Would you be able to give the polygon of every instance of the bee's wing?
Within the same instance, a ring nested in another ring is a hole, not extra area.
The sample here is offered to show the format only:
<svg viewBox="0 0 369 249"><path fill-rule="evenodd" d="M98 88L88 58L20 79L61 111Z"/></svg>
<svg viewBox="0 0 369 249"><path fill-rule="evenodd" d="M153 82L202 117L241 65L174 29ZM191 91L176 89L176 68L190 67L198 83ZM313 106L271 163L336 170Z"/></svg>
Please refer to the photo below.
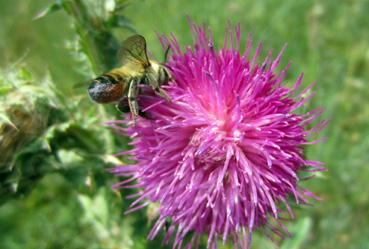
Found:
<svg viewBox="0 0 369 249"><path fill-rule="evenodd" d="M129 64L137 64L137 66L146 67L150 65L147 55L146 48L146 42L144 37L140 35L136 34L136 35L131 36L124 41L118 55L122 65Z"/></svg>

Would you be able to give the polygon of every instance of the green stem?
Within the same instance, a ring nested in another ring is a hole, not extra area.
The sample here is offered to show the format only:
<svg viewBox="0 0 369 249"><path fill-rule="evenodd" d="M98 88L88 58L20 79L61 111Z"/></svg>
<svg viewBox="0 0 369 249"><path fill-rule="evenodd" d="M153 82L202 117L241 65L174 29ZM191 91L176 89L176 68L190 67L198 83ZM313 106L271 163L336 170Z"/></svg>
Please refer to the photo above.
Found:
<svg viewBox="0 0 369 249"><path fill-rule="evenodd" d="M99 52L98 47L93 36L94 31L94 27L92 27L92 19L89 15L85 5L81 0L74 0L76 1L66 2L65 7L66 12L72 16L75 20L76 29L81 40L82 45L89 60L91 64L92 69L96 76L102 72L101 62L101 57Z"/></svg>
<svg viewBox="0 0 369 249"><path fill-rule="evenodd" d="M102 135L104 139L106 148L106 152L109 154L115 153L114 152L114 148L115 148L113 139L108 129L104 129ZM99 105L98 108L99 116L101 116L103 120L108 120L109 118L105 109L102 105Z"/></svg>
<svg viewBox="0 0 369 249"><path fill-rule="evenodd" d="M105 63L104 59L104 55L100 52L101 48L99 47L98 36L103 30L102 30L101 20L97 17L91 17L91 16L82 0L75 0L73 1L69 1L65 3L64 7L67 13L72 16L75 20L76 29L81 40L82 45L85 52L91 65L91 67L95 75L101 74L107 65L102 65ZM114 142L108 130L103 131L103 136L106 145L107 153L112 153L114 148ZM100 116L102 116L104 120L109 120L106 110L102 106L98 106L98 111Z"/></svg>

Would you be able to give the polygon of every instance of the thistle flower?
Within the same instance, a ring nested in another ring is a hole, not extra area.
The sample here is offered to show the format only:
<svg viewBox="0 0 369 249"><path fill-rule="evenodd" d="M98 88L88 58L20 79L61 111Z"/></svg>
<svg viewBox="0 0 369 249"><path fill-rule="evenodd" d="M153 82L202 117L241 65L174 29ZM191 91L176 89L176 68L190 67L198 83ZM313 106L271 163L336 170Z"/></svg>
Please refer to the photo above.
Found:
<svg viewBox="0 0 369 249"><path fill-rule="evenodd" d="M152 94L146 94L141 97L140 104L152 119L141 118L136 126L122 128L118 125L127 121L116 121L113 125L122 132L134 137L132 144L134 148L129 152L138 163L132 165L115 167L112 171L119 176L131 176L130 178L117 184L116 188L136 188L142 190L132 197L137 198L132 204L128 213L153 203L160 203L159 216L147 238L153 239L169 219L172 224L166 229L165 244L174 236L173 248L182 248L186 244L187 248L198 248L200 235L208 235L207 248L216 248L220 238L224 244L229 238L233 243L235 248L249 248L252 232L260 227L272 237L276 235L282 237L288 232L280 221L286 213L293 219L293 214L288 200L291 195L297 204L307 203L309 197L315 197L312 193L297 186L300 171L320 171L324 170L320 162L304 159L303 146L317 141L308 141L309 135L318 131L326 125L325 121L313 126L312 122L321 114L320 108L304 114L294 112L313 96L312 85L298 93L302 80L302 74L291 89L282 85L288 66L278 74L276 70L284 50L272 61L270 52L261 65L257 64L257 58L261 50L260 44L250 61L251 38L248 39L244 54L239 52L241 34L239 24L235 30L228 26L223 46L218 52L214 47L212 32L190 23L191 30L194 36L194 45L182 51L175 37L160 37L164 50L168 45L172 54L167 65L173 74L174 81L165 88L172 99L171 104ZM184 237L190 233L190 237L185 244ZM138 182L131 186L132 181Z"/></svg>

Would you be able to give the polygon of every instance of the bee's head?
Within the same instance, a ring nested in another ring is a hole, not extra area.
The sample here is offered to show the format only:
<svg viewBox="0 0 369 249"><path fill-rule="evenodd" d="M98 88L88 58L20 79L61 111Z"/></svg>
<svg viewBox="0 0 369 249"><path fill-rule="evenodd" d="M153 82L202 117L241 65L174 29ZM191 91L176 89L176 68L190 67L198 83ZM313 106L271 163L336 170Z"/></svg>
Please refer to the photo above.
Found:
<svg viewBox="0 0 369 249"><path fill-rule="evenodd" d="M158 72L158 81L159 85L166 84L170 81L172 80L172 78L171 74L166 66L162 65L159 65Z"/></svg>
<svg viewBox="0 0 369 249"><path fill-rule="evenodd" d="M146 71L145 78L145 84L146 84L150 85L155 92L160 96L164 98L169 101L171 99L170 98L162 88L161 90L161 86L166 84L172 79L171 75L169 71L165 66L160 64L156 62L151 62L151 66L149 70Z"/></svg>

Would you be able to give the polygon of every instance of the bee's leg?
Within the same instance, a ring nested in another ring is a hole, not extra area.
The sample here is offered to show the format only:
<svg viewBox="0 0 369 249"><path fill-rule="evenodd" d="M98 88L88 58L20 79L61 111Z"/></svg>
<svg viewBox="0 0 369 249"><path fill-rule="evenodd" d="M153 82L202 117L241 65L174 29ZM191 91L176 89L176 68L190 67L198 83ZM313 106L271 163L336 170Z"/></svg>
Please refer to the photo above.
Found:
<svg viewBox="0 0 369 249"><path fill-rule="evenodd" d="M125 96L120 99L119 100L116 105L116 107L120 112L125 113L129 113L130 111L130 107L128 103L128 97Z"/></svg>
<svg viewBox="0 0 369 249"><path fill-rule="evenodd" d="M128 102L130 109L131 112L133 116L133 121L135 126L136 124L136 120L139 113L139 109L137 101L138 89L139 78L132 78L129 83L128 98Z"/></svg>
<svg viewBox="0 0 369 249"><path fill-rule="evenodd" d="M128 97L124 97L120 99L116 105L116 107L120 112L125 113L130 113L130 107L128 101ZM143 111L139 109L139 116L149 119L153 119L147 112L143 112Z"/></svg>
<svg viewBox="0 0 369 249"><path fill-rule="evenodd" d="M167 91L165 91L159 87L156 87L154 90L156 93L157 94L169 102L171 101L171 100L170 96L165 92Z"/></svg>

